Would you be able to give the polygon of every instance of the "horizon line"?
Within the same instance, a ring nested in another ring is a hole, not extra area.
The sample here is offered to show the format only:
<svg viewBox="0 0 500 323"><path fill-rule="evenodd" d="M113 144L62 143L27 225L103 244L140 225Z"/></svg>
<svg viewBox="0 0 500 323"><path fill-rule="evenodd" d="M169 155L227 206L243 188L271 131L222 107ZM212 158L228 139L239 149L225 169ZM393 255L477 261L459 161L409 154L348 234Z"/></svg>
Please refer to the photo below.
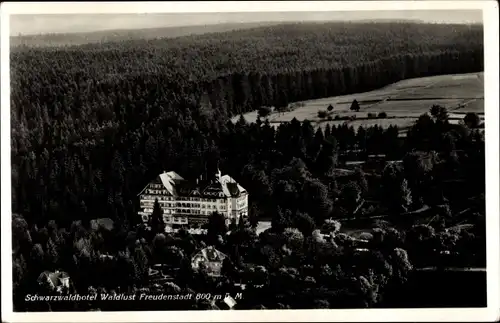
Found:
<svg viewBox="0 0 500 323"><path fill-rule="evenodd" d="M164 29L184 28L223 25L249 25L270 24L275 25L298 24L302 23L309 24L334 23L361 23L359 22L376 23L391 22L408 23L423 24L430 25L434 24L447 25L484 26L483 21L470 22L426 21L421 19L399 18L389 19L391 18L375 18L371 19L363 19L343 20L339 19L331 20L291 20L275 21L271 20L248 22L211 22L196 24L184 24L168 26L147 27L129 28L105 28L85 31L59 32L59 31L32 33L24 33L20 32L13 35L9 35L9 38L36 36L70 35L78 35L95 33L108 32L141 31Z"/></svg>

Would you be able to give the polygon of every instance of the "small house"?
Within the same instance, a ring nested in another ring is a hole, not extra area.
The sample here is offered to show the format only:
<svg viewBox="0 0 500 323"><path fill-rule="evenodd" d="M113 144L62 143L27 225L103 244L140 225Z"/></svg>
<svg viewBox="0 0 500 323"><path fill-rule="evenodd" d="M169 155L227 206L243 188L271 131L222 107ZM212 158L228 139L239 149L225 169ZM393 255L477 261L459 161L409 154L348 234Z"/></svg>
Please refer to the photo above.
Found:
<svg viewBox="0 0 500 323"><path fill-rule="evenodd" d="M213 276L215 277L220 276L221 272L222 266L223 261L227 256L213 247L207 247L197 252L192 258L191 264L194 271L198 271L203 268L205 269L209 276Z"/></svg>
<svg viewBox="0 0 500 323"><path fill-rule="evenodd" d="M55 272L45 271L39 276L38 281L40 285L48 284L53 291L62 292L64 288L69 288L70 283L70 279L69 275L65 272L60 271L56 270Z"/></svg>

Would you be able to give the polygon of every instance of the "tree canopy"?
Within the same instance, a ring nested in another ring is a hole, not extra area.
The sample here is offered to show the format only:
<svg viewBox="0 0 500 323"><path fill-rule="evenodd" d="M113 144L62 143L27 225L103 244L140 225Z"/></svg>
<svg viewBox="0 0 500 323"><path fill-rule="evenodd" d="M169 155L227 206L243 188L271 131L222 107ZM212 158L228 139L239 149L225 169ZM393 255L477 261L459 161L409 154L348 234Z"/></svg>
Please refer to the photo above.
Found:
<svg viewBox="0 0 500 323"><path fill-rule="evenodd" d="M25 46L11 48L11 122L13 266L16 310L36 310L35 305L24 301L25 294L37 292L37 280L43 270L65 269L78 293L120 290L133 295L143 289L157 293L175 290L190 292L233 291L246 283L245 298L238 301L238 308L366 307L379 305L387 291L400 289L412 267L443 264L438 252L450 252L450 263L477 265L485 264L484 215L484 136L476 129L448 123L446 110L429 107L431 115L422 115L402 140L397 127L361 127L356 130L347 124L315 128L309 121L292 120L278 125L266 120L249 124L242 114L274 106L279 112L290 103L372 90L406 78L444 74L474 72L483 70L482 28L475 26L399 23L321 23L276 25L228 32L163 39L134 40L77 46L36 48ZM251 225L243 221L227 234L226 219L218 213L209 217L207 235L192 236L185 230L167 235L161 206L155 200L148 233L139 216L138 192L162 171L173 170L189 179L214 171L218 165L250 193ZM223 277L211 277L206 270L193 273L190 256L208 245L215 246L230 259L224 261ZM130 306L141 310L206 308L212 305L201 302L138 302ZM472 231L443 232L442 228L459 222L456 215L470 207L476 216ZM381 230L370 233L373 239L358 239L348 234L350 221L367 221ZM52 304L54 310L79 310L83 307L117 310L112 302L87 305ZM403 223L411 215L426 216L424 224L406 223L408 230L391 229L392 222ZM116 225L110 230L90 225L95 218L111 218ZM369 164L368 155L385 155L396 163ZM271 221L271 228L257 236L255 228L263 217ZM347 161L362 160L365 172L350 170ZM159 276L174 280L173 285L156 282ZM359 110L359 102L353 101L354 110ZM460 250L475 250L464 256ZM234 124L230 118L240 115Z"/></svg>

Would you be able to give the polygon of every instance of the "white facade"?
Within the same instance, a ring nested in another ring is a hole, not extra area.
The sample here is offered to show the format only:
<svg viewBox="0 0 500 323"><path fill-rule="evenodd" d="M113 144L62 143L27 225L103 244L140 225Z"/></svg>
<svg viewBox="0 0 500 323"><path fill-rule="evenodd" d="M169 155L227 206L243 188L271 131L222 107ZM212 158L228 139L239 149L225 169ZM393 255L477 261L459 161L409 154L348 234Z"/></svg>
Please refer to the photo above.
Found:
<svg viewBox="0 0 500 323"><path fill-rule="evenodd" d="M147 185L139 195L141 212L140 210L139 214L146 225L153 211L155 200L158 200L160 206L163 210L163 220L169 230L173 227L183 226L190 227L194 227L206 223L212 213L217 212L225 216L227 225L234 219L237 221L243 216L248 216L248 194L246 190L238 184L228 175L221 176L219 172L212 181L197 182L196 184L188 185L187 181L175 172L164 172L157 177L154 181Z"/></svg>

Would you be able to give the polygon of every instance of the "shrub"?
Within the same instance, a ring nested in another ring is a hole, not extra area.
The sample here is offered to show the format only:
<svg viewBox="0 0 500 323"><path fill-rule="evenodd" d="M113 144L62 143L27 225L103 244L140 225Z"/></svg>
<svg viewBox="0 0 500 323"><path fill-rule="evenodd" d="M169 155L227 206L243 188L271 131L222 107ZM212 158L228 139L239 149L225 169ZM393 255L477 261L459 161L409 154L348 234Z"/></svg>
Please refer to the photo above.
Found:
<svg viewBox="0 0 500 323"><path fill-rule="evenodd" d="M260 117L264 117L264 118L268 116L272 111L273 110L269 107L263 107L258 110L258 114Z"/></svg>
<svg viewBox="0 0 500 323"><path fill-rule="evenodd" d="M480 121L481 122L479 117L476 113L470 112L468 112L465 116L463 120L467 127L472 128L476 128L480 125Z"/></svg>
<svg viewBox="0 0 500 323"><path fill-rule="evenodd" d="M340 116L339 115L335 115L334 120L341 120Z"/></svg>
<svg viewBox="0 0 500 323"><path fill-rule="evenodd" d="M332 232L335 234L335 233L339 232L341 227L341 223L339 221L332 219L326 219L324 223L322 229L324 231L329 233Z"/></svg>
<svg viewBox="0 0 500 323"><path fill-rule="evenodd" d="M332 121L333 119L331 115L330 114L327 118L328 121Z"/></svg>
<svg viewBox="0 0 500 323"><path fill-rule="evenodd" d="M431 116L440 121L444 121L448 119L448 113L446 108L438 105L433 105L430 109Z"/></svg>
<svg viewBox="0 0 500 323"><path fill-rule="evenodd" d="M322 119L327 117L327 112L323 110L319 110L317 114L319 118L323 118Z"/></svg>
<svg viewBox="0 0 500 323"><path fill-rule="evenodd" d="M377 116L373 113L368 113L367 117L370 119L372 119L376 117Z"/></svg>
<svg viewBox="0 0 500 323"><path fill-rule="evenodd" d="M378 118L387 118L387 113L385 112L381 112L378 114Z"/></svg>
<svg viewBox="0 0 500 323"><path fill-rule="evenodd" d="M375 221L374 219L372 226L376 228L385 229L386 229L392 226L391 225L388 221L377 219Z"/></svg>
<svg viewBox="0 0 500 323"><path fill-rule="evenodd" d="M371 233L367 232L363 232L359 235L359 239L363 240L367 240L369 241L373 239L373 235Z"/></svg>

